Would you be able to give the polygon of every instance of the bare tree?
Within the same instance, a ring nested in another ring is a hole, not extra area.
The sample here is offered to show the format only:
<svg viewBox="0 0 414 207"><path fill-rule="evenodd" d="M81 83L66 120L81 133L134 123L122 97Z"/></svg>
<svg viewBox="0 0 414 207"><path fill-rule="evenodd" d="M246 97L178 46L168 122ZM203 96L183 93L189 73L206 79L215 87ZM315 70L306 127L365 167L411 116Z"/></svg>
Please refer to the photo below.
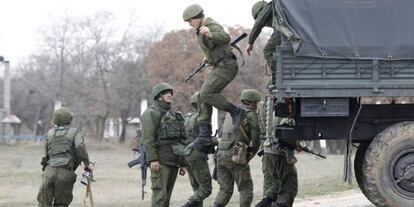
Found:
<svg viewBox="0 0 414 207"><path fill-rule="evenodd" d="M53 111L53 102L57 100L70 107L75 113L75 124L82 128L87 128L91 135L98 140L102 140L106 119L110 117L122 117L123 132L129 116L139 114L137 103L146 96L148 89L144 67L148 49L157 36L160 30L156 28L146 28L140 27L132 20L125 28L121 28L117 25L115 17L110 12L101 12L91 17L81 17L63 18L43 30L44 39L42 49L37 53L31 56L28 61L19 66L20 74L16 81L22 84L16 84L16 99L20 102L14 106L28 124L30 122L34 131L39 118L43 118L49 122ZM120 137L121 141L125 139L125 131Z"/></svg>

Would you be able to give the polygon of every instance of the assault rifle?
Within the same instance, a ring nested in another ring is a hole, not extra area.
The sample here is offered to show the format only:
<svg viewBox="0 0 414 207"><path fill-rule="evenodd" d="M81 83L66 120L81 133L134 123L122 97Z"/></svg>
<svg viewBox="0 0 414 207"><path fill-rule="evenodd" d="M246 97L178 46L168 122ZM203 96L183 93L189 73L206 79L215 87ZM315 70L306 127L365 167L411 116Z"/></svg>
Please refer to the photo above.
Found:
<svg viewBox="0 0 414 207"><path fill-rule="evenodd" d="M192 77L198 73L204 68L209 65L208 64L208 63L204 61L202 62L201 62L197 68L189 75L184 80L184 82L186 82L192 78ZM232 41L230 44L232 47L237 47L236 44L247 36L247 33L242 33L242 34Z"/></svg>
<svg viewBox="0 0 414 207"><path fill-rule="evenodd" d="M310 147L306 146L301 146L299 143L298 147L299 149L307 153L309 153L322 158L325 159L326 159L326 156L323 155L319 153L314 152Z"/></svg>
<svg viewBox="0 0 414 207"><path fill-rule="evenodd" d="M303 146L296 142L294 143L295 144L286 142L280 139L278 139L279 141L280 146L281 146L285 153L287 161L290 164L295 164L297 161L294 155L294 150L301 151L315 155L324 159L327 157L319 153L314 152L311 148L307 146Z"/></svg>
<svg viewBox="0 0 414 207"><path fill-rule="evenodd" d="M147 163L145 154L144 147L142 146L138 148L133 148L132 150L140 154L139 158L136 159L129 162L128 163L128 167L131 168L136 165L140 164L141 172L141 182L142 180L141 188L142 200L144 200L145 192L146 194L145 189L147 174L148 163Z"/></svg>

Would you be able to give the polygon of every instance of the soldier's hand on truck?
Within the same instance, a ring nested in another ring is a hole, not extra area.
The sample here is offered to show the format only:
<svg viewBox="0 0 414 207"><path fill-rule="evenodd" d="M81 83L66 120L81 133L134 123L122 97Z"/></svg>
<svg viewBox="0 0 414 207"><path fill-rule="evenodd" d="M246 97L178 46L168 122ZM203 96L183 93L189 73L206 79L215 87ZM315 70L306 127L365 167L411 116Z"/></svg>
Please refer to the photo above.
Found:
<svg viewBox="0 0 414 207"><path fill-rule="evenodd" d="M253 45L252 44L248 44L245 50L248 55L250 56L251 52L253 49Z"/></svg>

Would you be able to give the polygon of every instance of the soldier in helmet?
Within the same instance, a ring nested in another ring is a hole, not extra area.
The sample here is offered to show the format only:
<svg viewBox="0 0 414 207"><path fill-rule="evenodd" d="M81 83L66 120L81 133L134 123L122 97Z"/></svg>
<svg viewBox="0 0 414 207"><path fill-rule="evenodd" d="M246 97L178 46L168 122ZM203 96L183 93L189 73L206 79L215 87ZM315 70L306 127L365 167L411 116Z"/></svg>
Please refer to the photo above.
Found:
<svg viewBox="0 0 414 207"><path fill-rule="evenodd" d="M211 176L207 160L207 155L206 153L196 149L192 149L190 153L185 157L187 164L187 171L189 176L190 182L194 192L192 196L188 200L188 201L183 207L203 207L203 200L208 197L211 193L212 189ZM193 110L185 116L185 124L187 139L187 143L191 143L197 137L198 133L197 117L198 115L197 99L198 99L199 92L195 92L191 98L191 103Z"/></svg>
<svg viewBox="0 0 414 207"><path fill-rule="evenodd" d="M214 207L224 207L229 201L233 193L234 183L235 182L238 188L240 195L240 201L239 206L244 207L250 206L253 199L253 183L248 162L254 157L260 146L260 130L258 116L256 112L258 103L261 99L261 95L257 90L251 89L247 89L242 91L240 99L242 106L246 112L242 117L238 125L233 125L233 131L228 138L222 138L219 143L217 157L218 161L217 172L217 180L220 187L219 191L215 200Z"/></svg>
<svg viewBox="0 0 414 207"><path fill-rule="evenodd" d="M204 60L215 68L209 73L204 82L200 91L198 103L199 111L198 119L199 125L199 134L193 143L188 147L193 148L201 148L205 146L210 146L214 143L211 136L211 122L212 108L213 106L220 110L223 110L230 113L235 123L239 122L243 110L229 102L225 97L220 94L223 89L234 79L238 71L238 65L236 57L231 51L230 40L231 39L228 33L226 33L221 25L212 19L204 17L204 13L202 7L196 4L194 4L187 7L183 13L183 19L192 27L196 30L197 40L198 44L205 56Z"/></svg>
<svg viewBox="0 0 414 207"><path fill-rule="evenodd" d="M173 89L168 83L157 83L152 90L152 94L153 104L141 115L142 131L142 144L144 148L147 161L149 164L151 172L152 194L151 205L154 207L168 207L177 176L178 172L182 175L186 174L181 160L185 146L182 144L186 139L184 123L184 119L182 115L171 110L171 105L173 98Z"/></svg>
<svg viewBox="0 0 414 207"><path fill-rule="evenodd" d="M293 203L298 191L298 184L297 171L295 166L296 158L288 158L286 154L286 147L283 147L273 140L268 138L264 143L264 153L262 161L262 165L264 177L264 197L254 207L269 207L270 205L280 207L292 207ZM275 117L274 121L275 125L280 125L284 120L279 117Z"/></svg>
<svg viewBox="0 0 414 207"><path fill-rule="evenodd" d="M64 206L68 206L71 202L73 198L72 192L76 176L75 171L81 162L84 162L85 170L92 171L89 160L88 154L85 148L84 140L79 130L70 126L73 118L72 112L68 108L62 107L54 112L53 121L55 125L46 135L45 156L42 160L43 169L42 182L38 194L37 199L39 203L39 207Z"/></svg>
<svg viewBox="0 0 414 207"><path fill-rule="evenodd" d="M273 63L273 55L276 50L276 46L280 45L281 41L281 33L273 28L272 24L273 14L272 6L272 2L267 3L267 2L262 0L255 3L251 9L252 15L255 20L255 22L248 39L248 44L245 50L249 56L250 55L255 41L261 32L264 27L270 27L274 29L274 31L263 49L264 57L266 61L268 66L273 70L275 69L275 65ZM272 76L274 82L275 80L275 72L277 71L272 71Z"/></svg>
<svg viewBox="0 0 414 207"><path fill-rule="evenodd" d="M281 207L292 207L295 198L298 190L298 184L297 171L295 166L296 158L294 158L293 149L288 149L286 145L281 145L273 132L272 136L266 138L263 144L263 148L264 152L262 160L262 169L264 177L263 191L264 197L254 206L259 207L268 207L272 206ZM284 124L290 124L290 119L278 117L273 117L273 127ZM287 157L287 150L291 150L291 158Z"/></svg>

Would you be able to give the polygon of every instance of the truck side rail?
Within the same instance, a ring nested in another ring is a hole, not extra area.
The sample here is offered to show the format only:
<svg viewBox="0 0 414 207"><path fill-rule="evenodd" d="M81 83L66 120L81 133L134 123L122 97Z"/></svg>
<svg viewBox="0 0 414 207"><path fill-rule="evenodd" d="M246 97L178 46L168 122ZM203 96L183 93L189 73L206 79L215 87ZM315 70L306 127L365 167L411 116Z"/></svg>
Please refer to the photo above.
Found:
<svg viewBox="0 0 414 207"><path fill-rule="evenodd" d="M282 102L284 98L300 97L304 98L309 97L378 97L389 97L414 96L414 60L382 60L342 59L322 58L295 56L292 51L291 47L279 46L276 50L276 84L276 97L278 102Z"/></svg>

